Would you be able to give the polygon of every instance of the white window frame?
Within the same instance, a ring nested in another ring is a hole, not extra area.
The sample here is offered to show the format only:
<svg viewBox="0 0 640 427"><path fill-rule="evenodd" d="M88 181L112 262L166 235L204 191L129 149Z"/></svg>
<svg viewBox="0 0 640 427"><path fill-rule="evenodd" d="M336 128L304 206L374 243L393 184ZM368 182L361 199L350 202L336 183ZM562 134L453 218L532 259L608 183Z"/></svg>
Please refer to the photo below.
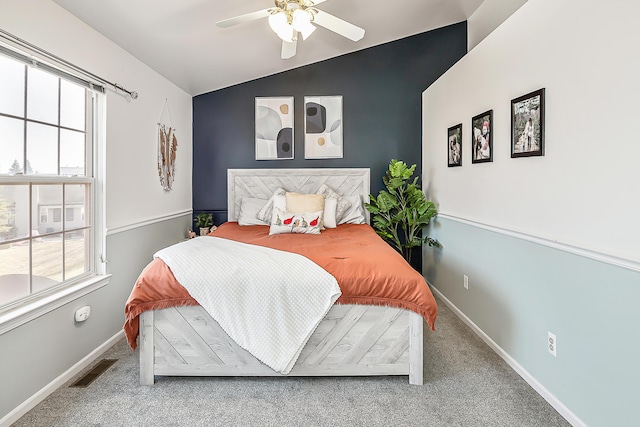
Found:
<svg viewBox="0 0 640 427"><path fill-rule="evenodd" d="M36 175L18 176L0 175L0 184L16 184L29 182L33 184L48 183L89 183L92 187L91 214L92 234L92 252L88 260L92 267L90 272L73 280L64 282L44 292L27 297L0 309L0 335L88 294L108 284L110 276L106 274L106 263L105 190L105 171L106 95L87 89L88 94L87 99L88 104L87 137L91 137L92 143L86 145L88 163L85 168L91 176L70 178L63 176L40 176ZM69 76L71 81L80 78L61 71L58 77L65 78Z"/></svg>

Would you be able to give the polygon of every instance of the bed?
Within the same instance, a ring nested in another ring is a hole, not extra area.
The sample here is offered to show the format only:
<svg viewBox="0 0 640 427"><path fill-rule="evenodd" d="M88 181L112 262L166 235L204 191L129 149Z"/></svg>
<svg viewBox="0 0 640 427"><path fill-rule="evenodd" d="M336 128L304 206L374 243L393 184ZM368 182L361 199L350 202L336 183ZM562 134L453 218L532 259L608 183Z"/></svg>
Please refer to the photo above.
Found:
<svg viewBox="0 0 640 427"><path fill-rule="evenodd" d="M144 303L131 311L132 296L127 304L125 329L130 345L135 348L136 336L140 354L140 384L153 385L156 376L341 376L408 375L410 384L423 385L423 329L424 319L433 329L437 308L436 303L424 280L419 276L424 285L419 289L420 297L428 301L420 306L402 301L389 303L374 298L350 297L344 292L336 304L332 305L306 342L291 370L286 375L276 371L263 363L229 337L212 316L192 299L175 297L175 304L156 304L157 309L146 309ZM356 196L365 201L369 194L369 169L358 168L340 169L228 169L228 223L216 231L224 238L225 231L235 228L248 230L252 227L237 227L236 222L243 197L268 199L278 187L298 193L315 193L324 183L342 196ZM374 233L368 225L354 225L321 232L325 239L331 239L333 233L353 230ZM245 232L260 241L260 232ZM383 251L391 248L381 241ZM145 280L153 283L154 275ZM138 281L144 280L144 271ZM368 223L368 212L364 211Z"/></svg>

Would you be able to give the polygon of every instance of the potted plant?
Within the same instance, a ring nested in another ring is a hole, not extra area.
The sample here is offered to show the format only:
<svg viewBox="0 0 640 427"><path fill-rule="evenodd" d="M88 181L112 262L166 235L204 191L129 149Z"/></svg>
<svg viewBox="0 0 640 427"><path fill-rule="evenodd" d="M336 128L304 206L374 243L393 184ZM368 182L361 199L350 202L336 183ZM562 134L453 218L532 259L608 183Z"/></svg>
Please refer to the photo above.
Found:
<svg viewBox="0 0 640 427"><path fill-rule="evenodd" d="M212 214L208 213L200 212L202 213L197 214L194 219L196 223L197 227L199 227L200 231L200 235L203 236L208 235L211 230L213 223Z"/></svg>
<svg viewBox="0 0 640 427"><path fill-rule="evenodd" d="M383 182L387 190L381 190L377 197L370 195L370 203L364 204L373 216L372 225L376 232L398 250L409 263L411 261L412 249L425 243L430 246L441 247L440 242L423 234L423 230L438 213L435 204L427 200L418 183L418 176L411 180L416 167L415 163L409 168L405 162L391 159L388 170L383 178Z"/></svg>

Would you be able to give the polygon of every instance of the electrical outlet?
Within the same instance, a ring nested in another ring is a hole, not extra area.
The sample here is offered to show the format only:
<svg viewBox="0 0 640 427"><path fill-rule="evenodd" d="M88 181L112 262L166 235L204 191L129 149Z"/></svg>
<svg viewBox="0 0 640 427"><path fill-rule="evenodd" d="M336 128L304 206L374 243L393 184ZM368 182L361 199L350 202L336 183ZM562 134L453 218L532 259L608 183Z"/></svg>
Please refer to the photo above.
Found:
<svg viewBox="0 0 640 427"><path fill-rule="evenodd" d="M465 289L468 290L468 285L469 287L468 281L468 277L467 275L463 275L464 279L463 284Z"/></svg>
<svg viewBox="0 0 640 427"><path fill-rule="evenodd" d="M90 306L84 306L75 311L75 321L78 322L82 322L86 321L89 317L91 312Z"/></svg>
<svg viewBox="0 0 640 427"><path fill-rule="evenodd" d="M556 357L557 353L557 340L556 335L549 331L548 332L548 338L547 345L548 351L552 356Z"/></svg>

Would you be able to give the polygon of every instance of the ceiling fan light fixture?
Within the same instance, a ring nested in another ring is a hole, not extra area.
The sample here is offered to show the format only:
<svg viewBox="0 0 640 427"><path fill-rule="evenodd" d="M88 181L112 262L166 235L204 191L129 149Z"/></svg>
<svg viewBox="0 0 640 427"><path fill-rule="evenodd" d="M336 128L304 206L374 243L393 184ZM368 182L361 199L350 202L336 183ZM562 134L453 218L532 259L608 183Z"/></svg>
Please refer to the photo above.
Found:
<svg viewBox="0 0 640 427"><path fill-rule="evenodd" d="M248 13L216 22L217 27L224 28L268 17L270 27L282 41L281 59L288 59L296 55L296 46L300 35L305 40L320 26L348 39L356 42L364 38L365 30L339 18L316 8L316 4L322 3L327 0L274 0L274 7Z"/></svg>
<svg viewBox="0 0 640 427"><path fill-rule="evenodd" d="M294 9L292 16L292 25L296 31L302 31L306 26L310 24L311 20L309 13L301 9Z"/></svg>
<svg viewBox="0 0 640 427"><path fill-rule="evenodd" d="M305 26L302 30L299 30L303 38L303 40L305 40L315 31L317 27L310 23L309 24Z"/></svg>
<svg viewBox="0 0 640 427"><path fill-rule="evenodd" d="M293 42L294 30L292 25L288 23L288 18L285 12L281 11L269 15L268 19L271 29L284 41L289 42Z"/></svg>
<svg viewBox="0 0 640 427"><path fill-rule="evenodd" d="M312 17L309 11L301 9L297 9L293 11L292 18L292 23L294 30L300 32L302 35L304 40L316 30L316 27L311 23Z"/></svg>
<svg viewBox="0 0 640 427"><path fill-rule="evenodd" d="M293 42L294 40L295 33L292 26L288 24L277 34L283 41L288 42Z"/></svg>

